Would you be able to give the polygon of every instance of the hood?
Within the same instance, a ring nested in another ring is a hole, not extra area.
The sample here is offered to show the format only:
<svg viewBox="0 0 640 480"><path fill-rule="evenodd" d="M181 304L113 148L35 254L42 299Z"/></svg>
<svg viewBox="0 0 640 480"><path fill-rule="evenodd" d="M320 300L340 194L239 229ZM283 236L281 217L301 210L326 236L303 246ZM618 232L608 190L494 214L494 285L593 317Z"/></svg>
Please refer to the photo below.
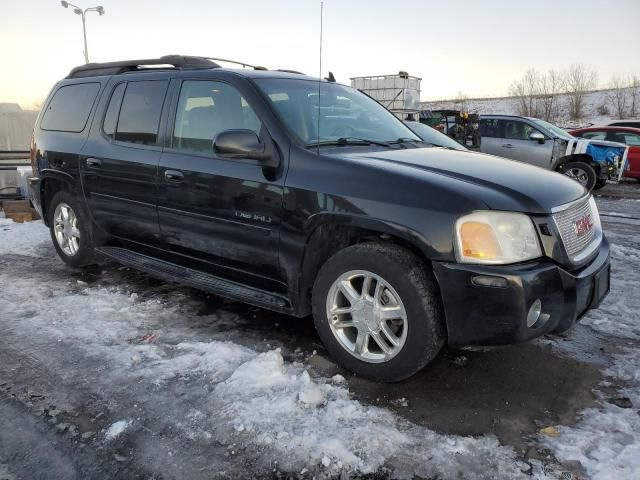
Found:
<svg viewBox="0 0 640 480"><path fill-rule="evenodd" d="M400 150L390 150L370 152L341 154L341 157L354 161L361 161L386 170L421 178L427 184L434 182L468 196L473 196L485 203L491 209L543 214L549 213L553 207L569 203L587 194L586 190L578 183L561 174L519 162L481 153L457 151L434 147Z"/></svg>

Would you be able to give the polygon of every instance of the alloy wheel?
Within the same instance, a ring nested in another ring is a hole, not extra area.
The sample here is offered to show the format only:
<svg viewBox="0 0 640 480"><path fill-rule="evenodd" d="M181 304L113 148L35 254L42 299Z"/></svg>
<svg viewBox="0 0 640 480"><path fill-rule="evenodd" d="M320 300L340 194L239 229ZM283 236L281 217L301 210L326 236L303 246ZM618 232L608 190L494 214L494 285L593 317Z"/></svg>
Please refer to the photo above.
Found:
<svg viewBox="0 0 640 480"><path fill-rule="evenodd" d="M354 270L342 274L331 286L328 293L326 305L326 313L331 331L344 349L360 360L371 363L380 363L389 361L401 351L406 341L408 322L406 311L401 299L395 289L380 276L366 270Z"/></svg>
<svg viewBox="0 0 640 480"><path fill-rule="evenodd" d="M69 256L73 256L78 253L80 246L80 232L78 224L78 218L73 209L67 204L61 201L57 206L54 212L54 230L56 239L58 244L64 253Z"/></svg>

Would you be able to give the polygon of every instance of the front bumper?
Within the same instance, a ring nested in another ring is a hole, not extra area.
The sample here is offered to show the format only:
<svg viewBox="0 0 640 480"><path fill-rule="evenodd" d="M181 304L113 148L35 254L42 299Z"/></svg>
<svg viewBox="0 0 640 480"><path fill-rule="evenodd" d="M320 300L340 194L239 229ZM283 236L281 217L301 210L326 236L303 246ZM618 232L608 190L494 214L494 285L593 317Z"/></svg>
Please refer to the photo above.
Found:
<svg viewBox="0 0 640 480"><path fill-rule="evenodd" d="M434 262L433 267L440 288L445 312L449 344L457 346L470 345L494 345L524 342L550 332L560 332L569 328L590 309L597 308L610 289L610 255L608 241L604 236L598 254L592 262L578 271L569 271L548 259L507 266L487 266ZM531 306L538 298L542 304L542 313L539 320L530 327L527 326L527 314ZM500 287L478 285L478 277L499 277Z"/></svg>

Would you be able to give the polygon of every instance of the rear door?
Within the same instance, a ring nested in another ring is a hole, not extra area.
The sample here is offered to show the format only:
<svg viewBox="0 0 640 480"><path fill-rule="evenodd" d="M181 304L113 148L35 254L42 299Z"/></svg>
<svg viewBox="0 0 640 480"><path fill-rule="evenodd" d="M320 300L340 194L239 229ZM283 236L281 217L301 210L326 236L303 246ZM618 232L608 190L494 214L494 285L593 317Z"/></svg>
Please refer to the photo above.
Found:
<svg viewBox="0 0 640 480"><path fill-rule="evenodd" d="M630 168L624 175L639 178L640 178L640 136L639 134L627 131L615 131L609 133L607 140L626 144L629 147L628 160Z"/></svg>
<svg viewBox="0 0 640 480"><path fill-rule="evenodd" d="M499 119L489 118L481 118L479 126L481 138L481 152L504 157L506 155L502 145L504 138L504 125Z"/></svg>
<svg viewBox="0 0 640 480"><path fill-rule="evenodd" d="M213 150L213 139L222 131L234 129L248 129L260 134L263 125L252 107L236 87L226 82L209 79L186 79L174 82L177 102L174 121L169 124L170 139L160 161L159 174L161 189L158 211L163 239L170 249L187 257L193 257L208 261L213 271L219 271L229 278L236 279L259 285L265 280L274 280L279 276L278 243L283 194L283 177L251 160L236 160L218 157Z"/></svg>
<svg viewBox="0 0 640 480"><path fill-rule="evenodd" d="M161 153L159 130L168 81L164 80L122 80L112 85L101 110L104 114L95 119L91 137L84 148L80 168L84 193L96 224L103 230L113 236L150 244L157 243L160 236L157 212L158 188L158 164Z"/></svg>

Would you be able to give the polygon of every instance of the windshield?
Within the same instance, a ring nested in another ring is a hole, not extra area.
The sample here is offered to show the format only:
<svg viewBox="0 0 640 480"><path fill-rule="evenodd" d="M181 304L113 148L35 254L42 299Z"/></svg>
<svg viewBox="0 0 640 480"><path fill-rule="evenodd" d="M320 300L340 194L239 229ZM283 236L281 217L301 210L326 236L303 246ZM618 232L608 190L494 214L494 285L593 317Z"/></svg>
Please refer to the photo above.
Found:
<svg viewBox="0 0 640 480"><path fill-rule="evenodd" d="M561 138L569 139L574 137L569 133L563 129L557 126L543 120L535 118L530 118L533 122L552 132L554 134Z"/></svg>
<svg viewBox="0 0 640 480"><path fill-rule="evenodd" d="M336 142L340 139L356 139L383 142L396 142L401 139L416 141L421 141L418 137L390 112L373 100L355 89L338 84L299 79L259 79L255 82L271 101L276 111L291 132L305 145Z"/></svg>
<svg viewBox="0 0 640 480"><path fill-rule="evenodd" d="M408 121L404 123L424 141L433 145L460 150L466 151L467 148L446 135L431 127L422 123L413 121Z"/></svg>

